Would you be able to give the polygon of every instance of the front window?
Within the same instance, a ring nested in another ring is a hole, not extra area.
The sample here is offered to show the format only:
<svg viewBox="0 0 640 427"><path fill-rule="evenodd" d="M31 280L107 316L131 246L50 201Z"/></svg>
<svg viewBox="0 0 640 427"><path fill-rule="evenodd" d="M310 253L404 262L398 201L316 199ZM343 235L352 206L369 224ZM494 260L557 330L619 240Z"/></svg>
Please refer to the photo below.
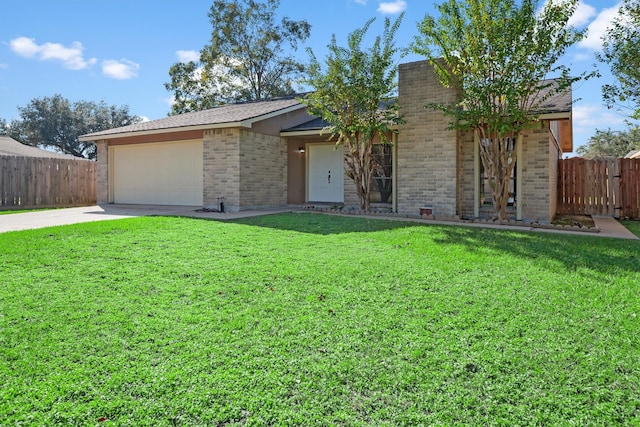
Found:
<svg viewBox="0 0 640 427"><path fill-rule="evenodd" d="M393 146L390 144L375 144L372 151L373 157L377 164L377 166L374 177L373 187L371 193L371 203L379 203L392 204L392 191L393 187L392 178L392 156Z"/></svg>

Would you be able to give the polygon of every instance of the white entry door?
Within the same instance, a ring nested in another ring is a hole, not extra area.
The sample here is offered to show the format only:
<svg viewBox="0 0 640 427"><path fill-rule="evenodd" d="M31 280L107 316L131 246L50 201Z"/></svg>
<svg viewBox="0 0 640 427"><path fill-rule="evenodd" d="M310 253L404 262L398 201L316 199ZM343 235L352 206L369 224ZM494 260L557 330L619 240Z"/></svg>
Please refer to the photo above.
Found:
<svg viewBox="0 0 640 427"><path fill-rule="evenodd" d="M308 174L308 202L331 202L342 203L344 200L344 161L343 148L338 146L337 150L334 144L329 145L308 145L308 163L309 167Z"/></svg>

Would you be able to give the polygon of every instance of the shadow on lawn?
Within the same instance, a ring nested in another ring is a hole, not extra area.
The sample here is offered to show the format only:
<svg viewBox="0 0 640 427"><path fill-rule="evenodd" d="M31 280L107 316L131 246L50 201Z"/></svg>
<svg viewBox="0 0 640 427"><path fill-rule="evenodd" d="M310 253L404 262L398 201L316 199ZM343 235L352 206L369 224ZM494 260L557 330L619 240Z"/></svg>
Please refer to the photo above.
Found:
<svg viewBox="0 0 640 427"><path fill-rule="evenodd" d="M482 229L453 226L444 226L438 229L440 236L433 239L435 243L464 245L470 252L482 247L497 250L521 259L533 259L542 258L551 259L561 263L570 271L583 266L594 270L606 272L626 271L640 273L640 245L639 241L589 236L539 233L539 232Z"/></svg>
<svg viewBox="0 0 640 427"><path fill-rule="evenodd" d="M229 222L260 227L323 235L402 229L414 227L424 229L425 244L454 245L463 245L469 252L487 248L502 252L517 259L533 259L542 258L549 259L562 263L569 271L584 266L599 271L619 271L640 272L640 243L632 240L612 239L586 235L551 234L518 230L500 230L450 225L430 225L406 221L386 220L378 218L351 217L310 213L286 213L234 220Z"/></svg>
<svg viewBox="0 0 640 427"><path fill-rule="evenodd" d="M398 229L415 226L415 223L391 220L385 220L380 218L358 217L352 217L309 212L301 213L288 213L268 215L231 220L228 222L282 230L286 230L305 233L324 235L363 232L368 232Z"/></svg>

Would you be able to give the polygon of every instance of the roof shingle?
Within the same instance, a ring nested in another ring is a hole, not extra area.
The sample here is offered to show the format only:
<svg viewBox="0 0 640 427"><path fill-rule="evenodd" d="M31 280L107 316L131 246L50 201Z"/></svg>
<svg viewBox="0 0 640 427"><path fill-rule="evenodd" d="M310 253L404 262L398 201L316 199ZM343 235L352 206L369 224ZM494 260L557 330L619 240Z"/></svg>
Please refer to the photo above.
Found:
<svg viewBox="0 0 640 427"><path fill-rule="evenodd" d="M216 125L228 123L235 123L247 120L253 120L272 113L298 105L303 105L293 96L268 100L225 105L205 110L177 115L155 120L88 134L80 137L84 140L91 138L117 135L126 133L165 130L196 126Z"/></svg>

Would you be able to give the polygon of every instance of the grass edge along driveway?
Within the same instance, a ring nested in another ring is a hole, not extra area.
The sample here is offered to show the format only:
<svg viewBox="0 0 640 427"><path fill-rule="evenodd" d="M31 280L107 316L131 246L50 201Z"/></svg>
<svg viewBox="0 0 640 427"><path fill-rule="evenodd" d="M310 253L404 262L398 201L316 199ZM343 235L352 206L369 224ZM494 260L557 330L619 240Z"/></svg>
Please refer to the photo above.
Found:
<svg viewBox="0 0 640 427"><path fill-rule="evenodd" d="M1 424L12 425L455 425L635 425L640 421L640 352L639 323L640 244L634 241L417 224L306 213L273 215L228 223L180 218L149 217L0 234L0 393Z"/></svg>

